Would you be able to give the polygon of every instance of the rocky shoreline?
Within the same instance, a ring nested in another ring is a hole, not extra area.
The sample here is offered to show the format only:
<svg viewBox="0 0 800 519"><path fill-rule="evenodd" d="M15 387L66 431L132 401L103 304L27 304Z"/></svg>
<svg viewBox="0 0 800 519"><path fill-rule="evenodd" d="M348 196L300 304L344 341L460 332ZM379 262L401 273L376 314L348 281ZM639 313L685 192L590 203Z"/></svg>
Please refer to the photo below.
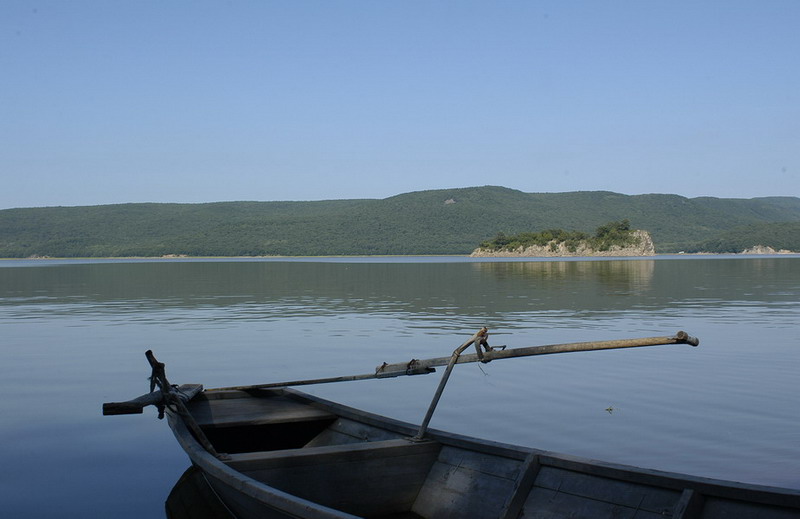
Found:
<svg viewBox="0 0 800 519"><path fill-rule="evenodd" d="M570 251L564 243L551 242L543 246L530 246L525 248L521 247L515 250L502 250L498 251L479 248L470 253L470 257L585 257L589 256L612 257L630 257L655 256L655 248L650 234L643 230L635 230L633 233L636 243L627 247L613 246L608 250L598 251L593 249L585 242L580 244L574 251Z"/></svg>
<svg viewBox="0 0 800 519"><path fill-rule="evenodd" d="M777 250L769 246L758 245L744 250L739 254L756 255L764 255L787 254L797 254L797 252L784 249Z"/></svg>

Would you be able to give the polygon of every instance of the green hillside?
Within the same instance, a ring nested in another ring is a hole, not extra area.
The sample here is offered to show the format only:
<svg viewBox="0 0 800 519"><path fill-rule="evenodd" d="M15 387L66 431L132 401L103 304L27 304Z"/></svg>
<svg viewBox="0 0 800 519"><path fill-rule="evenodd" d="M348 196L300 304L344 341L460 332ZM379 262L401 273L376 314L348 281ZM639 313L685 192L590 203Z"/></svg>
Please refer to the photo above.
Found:
<svg viewBox="0 0 800 519"><path fill-rule="evenodd" d="M737 228L782 222L800 222L800 198L780 197L745 199L687 198L676 195L625 195L607 192L528 193L501 187L479 187L413 192L379 200L374 199L301 202L234 202L199 204L127 204L80 207L27 208L0 210L0 257L29 257L33 255L57 257L147 256L182 254L193 256L306 255L464 254L501 232L510 235L556 228L589 232L610 221L629 219L632 228L650 231L658 252L692 250ZM790 228L777 227L775 233L791 232Z"/></svg>

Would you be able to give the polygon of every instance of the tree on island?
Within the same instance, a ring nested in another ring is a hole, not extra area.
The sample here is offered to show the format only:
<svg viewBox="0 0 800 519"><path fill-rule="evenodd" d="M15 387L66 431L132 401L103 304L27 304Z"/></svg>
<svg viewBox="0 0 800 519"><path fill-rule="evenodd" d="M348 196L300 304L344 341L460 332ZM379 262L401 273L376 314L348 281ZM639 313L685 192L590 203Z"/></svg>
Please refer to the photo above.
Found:
<svg viewBox="0 0 800 519"><path fill-rule="evenodd" d="M484 250L495 251L512 251L533 246L548 246L554 251L563 243L570 252L575 252L580 244L584 243L591 248L598 251L607 251L613 246L625 247L638 243L628 219L619 221L612 221L597 228L593 237L582 231L567 231L560 229L550 229L538 232L525 232L509 236L502 232L498 233L494 239L482 242L479 247Z"/></svg>

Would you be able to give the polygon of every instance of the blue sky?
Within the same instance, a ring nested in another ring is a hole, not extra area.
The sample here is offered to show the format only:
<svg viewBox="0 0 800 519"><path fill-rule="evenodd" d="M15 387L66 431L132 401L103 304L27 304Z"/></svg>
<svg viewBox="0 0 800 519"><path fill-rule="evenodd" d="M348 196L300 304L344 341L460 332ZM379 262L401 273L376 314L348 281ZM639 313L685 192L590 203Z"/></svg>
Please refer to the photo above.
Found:
<svg viewBox="0 0 800 519"><path fill-rule="evenodd" d="M138 202L202 202L232 200L307 200L384 197L419 190L496 184L528 192L608 190L629 194L654 193L744 198L777 195L800 196L800 2L794 0L712 1L322 1L0 1L0 208Z"/></svg>

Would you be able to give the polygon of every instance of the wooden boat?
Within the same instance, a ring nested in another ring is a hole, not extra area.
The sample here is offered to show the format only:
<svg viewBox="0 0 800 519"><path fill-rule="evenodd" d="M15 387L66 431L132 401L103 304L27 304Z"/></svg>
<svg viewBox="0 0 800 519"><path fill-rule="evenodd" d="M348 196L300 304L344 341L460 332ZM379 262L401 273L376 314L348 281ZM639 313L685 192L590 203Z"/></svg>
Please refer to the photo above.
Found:
<svg viewBox="0 0 800 519"><path fill-rule="evenodd" d="M602 462L427 429L427 423L454 364L471 360L461 352L474 343L479 351L472 358L485 361L516 356L662 344L698 343L681 331L676 336L481 352L481 331L447 358L380 366L375 373L346 379L374 378L431 372L431 366L446 363L448 367L423 425L415 426L332 402L277 384L204 390L198 385L170 386L162 365L148 352L154 372L151 393L129 402L104 404L104 414L139 412L146 404L162 405L176 438L231 515L237 518L312 518L316 519L373 518L504 518L677 518L800 518L800 491L714 480ZM294 385L321 381L293 381Z"/></svg>

